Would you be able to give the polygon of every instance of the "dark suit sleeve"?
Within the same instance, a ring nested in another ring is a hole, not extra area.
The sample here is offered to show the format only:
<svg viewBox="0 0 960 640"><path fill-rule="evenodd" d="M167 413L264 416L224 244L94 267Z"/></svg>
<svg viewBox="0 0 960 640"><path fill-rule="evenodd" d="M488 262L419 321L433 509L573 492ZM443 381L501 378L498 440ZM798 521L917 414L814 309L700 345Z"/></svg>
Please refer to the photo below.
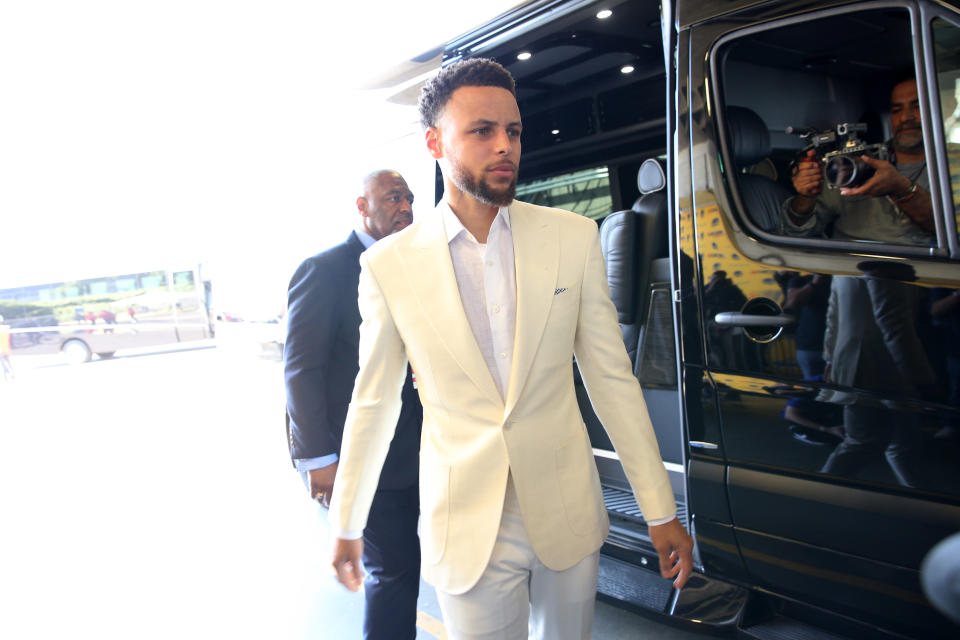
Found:
<svg viewBox="0 0 960 640"><path fill-rule="evenodd" d="M338 453L342 426L329 425L325 376L329 374L324 365L329 360L338 327L339 319L337 300L339 295L338 284L340 279L314 257L302 263L291 280L288 290L287 332L284 347L284 361L290 452L293 459L318 457Z"/></svg>

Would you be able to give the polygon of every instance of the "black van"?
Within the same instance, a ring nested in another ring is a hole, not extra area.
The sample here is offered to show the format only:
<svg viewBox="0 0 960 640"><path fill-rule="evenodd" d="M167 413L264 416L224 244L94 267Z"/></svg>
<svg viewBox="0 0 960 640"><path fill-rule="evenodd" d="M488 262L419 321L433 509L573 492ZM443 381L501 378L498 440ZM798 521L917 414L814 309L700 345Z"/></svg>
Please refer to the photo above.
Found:
<svg viewBox="0 0 960 640"><path fill-rule="evenodd" d="M518 199L577 211L598 221L626 348L635 363L685 523L695 535L698 573L680 594L658 575L657 559L611 443L600 429L584 390L581 405L593 442L613 527L601 560L600 593L630 605L757 638L960 638L960 629L931 606L920 585L920 566L932 546L960 529L960 248L957 211L960 195L960 3L919 0L860 2L721 0L538 1L526 4L449 43L433 60L445 64L470 56L493 57L515 74L525 130ZM792 177L805 160L813 162L836 187L824 184L809 219L788 219L797 196ZM895 192L847 195L876 170L863 156L890 164L910 182ZM905 117L899 104L891 115L891 91L915 85Z"/></svg>

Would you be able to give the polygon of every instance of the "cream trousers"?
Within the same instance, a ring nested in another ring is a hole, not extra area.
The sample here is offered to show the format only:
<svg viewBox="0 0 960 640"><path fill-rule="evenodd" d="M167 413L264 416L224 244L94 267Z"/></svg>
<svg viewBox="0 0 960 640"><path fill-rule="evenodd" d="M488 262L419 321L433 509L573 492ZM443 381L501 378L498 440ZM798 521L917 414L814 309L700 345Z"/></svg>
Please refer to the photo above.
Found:
<svg viewBox="0 0 960 640"><path fill-rule="evenodd" d="M457 596L436 590L448 638L455 640L590 640L592 627L597 584L599 551L588 556L569 569L562 571L553 571L544 566L535 555L525 529L511 475L508 481L503 511L497 538L489 563L477 584L467 592Z"/></svg>

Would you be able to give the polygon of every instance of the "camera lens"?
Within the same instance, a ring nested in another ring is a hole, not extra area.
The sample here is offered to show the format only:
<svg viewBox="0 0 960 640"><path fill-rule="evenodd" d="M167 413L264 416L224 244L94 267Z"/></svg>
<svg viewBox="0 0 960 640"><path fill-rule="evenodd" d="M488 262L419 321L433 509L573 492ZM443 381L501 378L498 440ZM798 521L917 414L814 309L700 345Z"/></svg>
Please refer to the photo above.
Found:
<svg viewBox="0 0 960 640"><path fill-rule="evenodd" d="M838 155L827 160L824 167L824 178L828 185L835 188L841 188L849 186L855 182L860 162L848 156Z"/></svg>

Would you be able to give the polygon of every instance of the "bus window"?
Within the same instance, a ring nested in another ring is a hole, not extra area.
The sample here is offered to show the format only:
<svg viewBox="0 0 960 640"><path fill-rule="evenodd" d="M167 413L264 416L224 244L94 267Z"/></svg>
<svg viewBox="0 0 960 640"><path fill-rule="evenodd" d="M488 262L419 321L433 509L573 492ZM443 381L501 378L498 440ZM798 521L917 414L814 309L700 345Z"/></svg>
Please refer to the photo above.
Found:
<svg viewBox="0 0 960 640"><path fill-rule="evenodd" d="M194 286L194 279L192 271L182 271L173 273L174 288L179 291L184 290L191 290Z"/></svg>
<svg viewBox="0 0 960 640"><path fill-rule="evenodd" d="M592 219L601 219L612 212L612 199L609 175L607 167L599 167L591 169L578 171L518 185L516 198L535 204L563 209L575 212Z"/></svg>
<svg viewBox="0 0 960 640"><path fill-rule="evenodd" d="M120 277L115 279L115 283L116 291L121 292L130 291L136 288L136 279L133 277Z"/></svg>
<svg viewBox="0 0 960 640"><path fill-rule="evenodd" d="M146 289L156 288L165 286L166 282L165 273L161 271L153 272L142 274L138 277L140 281L140 287Z"/></svg>

